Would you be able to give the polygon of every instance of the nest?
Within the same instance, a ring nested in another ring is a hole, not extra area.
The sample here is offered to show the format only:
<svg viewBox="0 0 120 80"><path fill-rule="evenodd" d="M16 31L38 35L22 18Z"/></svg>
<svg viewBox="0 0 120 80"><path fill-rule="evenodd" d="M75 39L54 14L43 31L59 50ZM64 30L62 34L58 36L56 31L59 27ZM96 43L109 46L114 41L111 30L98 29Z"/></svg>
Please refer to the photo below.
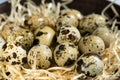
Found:
<svg viewBox="0 0 120 80"><path fill-rule="evenodd" d="M1 61L0 64L0 79L17 80L79 80L79 77L84 76L81 74L77 74L75 70L75 67L77 66L74 65L68 68L64 67L62 67L54 66L47 69L36 69L36 67L32 68L26 68L20 65L15 66L9 65L4 62ZM110 21L108 23L113 25L113 27L111 28L115 29L114 31L116 35L116 39L115 41L111 43L110 47L105 50L101 56L104 63L104 67L103 72L96 76L96 77L90 79L93 80L119 80L120 78L120 37L119 39L120 33L119 35L120 31L116 28L115 24L120 23L115 20L117 19ZM46 5L40 6L36 6L31 0L27 0L29 1L25 4L29 6L27 8L24 6L20 4L20 0L10 0L8 1L12 4L11 9L11 14L8 16L4 14L3 13L0 17L4 18L6 20L5 22L1 22L0 29L2 29L7 22L10 21L15 21L13 22L23 24L24 20L25 17L30 16L34 14L39 13L44 14L44 10L46 12L45 15L45 16L49 16L50 14L50 13L49 9L45 10L44 7ZM66 1L66 2L60 4L59 2L56 7L54 7L57 13L55 14L56 18L60 17L59 16L60 9L60 5L63 5L64 8L68 7L65 5L71 2L71 0ZM102 14L100 15L104 15L105 11L112 6L113 6L111 2L107 7L104 8ZM114 8L115 15L119 16L119 15L115 9ZM18 7L18 12L15 11L16 7ZM41 3L44 4L44 0L42 0ZM26 11L29 12L23 15ZM41 12L39 8L43 9L42 10ZM54 5L54 0L52 0L52 1ZM10 72L5 72L7 70ZM6 18L7 17L9 18ZM51 18L52 20L52 17Z"/></svg>

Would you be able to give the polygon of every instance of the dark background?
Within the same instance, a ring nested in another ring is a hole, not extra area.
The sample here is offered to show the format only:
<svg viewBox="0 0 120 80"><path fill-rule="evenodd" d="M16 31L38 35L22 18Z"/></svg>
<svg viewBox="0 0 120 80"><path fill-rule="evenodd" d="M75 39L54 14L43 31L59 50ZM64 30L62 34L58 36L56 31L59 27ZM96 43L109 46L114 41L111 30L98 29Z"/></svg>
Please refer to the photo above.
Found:
<svg viewBox="0 0 120 80"><path fill-rule="evenodd" d="M84 15L92 13L100 13L104 7L108 4L109 4L109 2L105 0L74 0L71 4L67 5L71 8L73 8L81 11ZM8 15L10 11L10 4L6 2L0 5L0 13L6 12ZM115 5L115 6L117 9L120 14L120 6ZM35 0L33 1L37 2L37 4L41 3L39 1L41 0ZM108 13L111 14L111 10L108 10ZM52 0L46 0L48 2ZM54 0L57 1L61 1L59 0ZM26 0L21 1L23 2Z"/></svg>
<svg viewBox="0 0 120 80"><path fill-rule="evenodd" d="M110 3L111 2L109 2L105 0L75 0L67 6L70 8L76 9L80 11L81 11L82 14L85 15L92 13L96 13L100 14L101 12L105 7L106 6ZM0 13L5 13L9 14L10 12L10 4L8 2L4 2L6 3L0 4ZM110 16L112 18L114 15L112 11L110 10L112 9L108 9L107 12ZM115 7L119 13L120 15L120 6L114 4ZM36 2L36 4L40 4L40 0L32 0ZM27 0L22 0L21 3L22 4ZM52 0L46 0L46 2L50 2ZM120 21L120 17L116 18L119 20L117 21ZM61 0L56 0L54 1L58 2Z"/></svg>

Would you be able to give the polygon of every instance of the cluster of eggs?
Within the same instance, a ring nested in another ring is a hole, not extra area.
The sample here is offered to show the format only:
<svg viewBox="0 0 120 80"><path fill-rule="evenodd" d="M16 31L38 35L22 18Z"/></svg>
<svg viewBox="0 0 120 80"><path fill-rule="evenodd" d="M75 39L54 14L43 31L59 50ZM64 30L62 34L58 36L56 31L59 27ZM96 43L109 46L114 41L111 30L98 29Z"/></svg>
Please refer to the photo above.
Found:
<svg viewBox="0 0 120 80"><path fill-rule="evenodd" d="M76 66L75 71L79 74L83 73L84 74L88 77L94 77L101 72L104 66L104 65L100 56L101 56L102 52L108 47L109 47L111 42L114 41L114 35L111 30L107 27L106 23L106 19L102 16L97 14L93 14L87 15L83 17L81 13L78 11L73 9L69 9L67 10L62 10L59 17L56 22L54 29L49 24L49 19L48 21L46 17L39 16L38 14L30 17L25 20L25 27L18 25L13 24L15 23L10 22L4 26L1 33L3 37L0 37L0 46L2 46L2 52L0 58L0 59L4 59L5 62L11 65L21 65L28 64L32 69L34 66L38 69L43 68L45 69L50 67L53 62L55 62L58 66L65 67L69 67L74 65ZM5 41L3 40L4 37Z"/></svg>

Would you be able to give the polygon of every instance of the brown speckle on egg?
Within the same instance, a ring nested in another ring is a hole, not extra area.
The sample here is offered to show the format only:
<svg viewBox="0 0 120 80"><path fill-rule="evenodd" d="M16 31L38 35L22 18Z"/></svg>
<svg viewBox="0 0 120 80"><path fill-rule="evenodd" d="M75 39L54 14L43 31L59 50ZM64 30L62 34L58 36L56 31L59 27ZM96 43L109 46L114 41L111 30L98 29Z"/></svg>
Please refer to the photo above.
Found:
<svg viewBox="0 0 120 80"><path fill-rule="evenodd" d="M8 77L11 73L9 72L5 72L5 73Z"/></svg>
<svg viewBox="0 0 120 80"><path fill-rule="evenodd" d="M58 26L62 27L60 26L62 26L62 22L58 22Z"/></svg>
<svg viewBox="0 0 120 80"><path fill-rule="evenodd" d="M9 62L8 56L6 59L7 62Z"/></svg>
<svg viewBox="0 0 120 80"><path fill-rule="evenodd" d="M68 35L70 40L74 41L75 40L75 36L71 34L69 35Z"/></svg>
<svg viewBox="0 0 120 80"><path fill-rule="evenodd" d="M13 45L9 45L9 48L12 49L13 47Z"/></svg>
<svg viewBox="0 0 120 80"><path fill-rule="evenodd" d="M17 46L21 46L21 43L20 42L16 42L15 45Z"/></svg>
<svg viewBox="0 0 120 80"><path fill-rule="evenodd" d="M70 66L74 64L75 62L76 61L69 58L68 59L64 65L65 66Z"/></svg>
<svg viewBox="0 0 120 80"><path fill-rule="evenodd" d="M64 35L65 35L69 33L71 31L67 30L64 30L60 32Z"/></svg>
<svg viewBox="0 0 120 80"><path fill-rule="evenodd" d="M17 64L16 61L12 61L11 65L16 65Z"/></svg>
<svg viewBox="0 0 120 80"><path fill-rule="evenodd" d="M64 50L65 49L65 45L60 45L59 48L59 50Z"/></svg>
<svg viewBox="0 0 120 80"><path fill-rule="evenodd" d="M32 24L29 24L27 19L26 21L25 19L24 23L25 25L30 27Z"/></svg>
<svg viewBox="0 0 120 80"><path fill-rule="evenodd" d="M43 32L39 31L36 35L36 36L40 36L43 35Z"/></svg>
<svg viewBox="0 0 120 80"><path fill-rule="evenodd" d="M7 47L7 43L5 43L2 48L4 51Z"/></svg>
<svg viewBox="0 0 120 80"><path fill-rule="evenodd" d="M14 59L15 57L16 59L17 55L14 51L13 56Z"/></svg>
<svg viewBox="0 0 120 80"><path fill-rule="evenodd" d="M72 44L69 44L69 46L74 48L76 47Z"/></svg>

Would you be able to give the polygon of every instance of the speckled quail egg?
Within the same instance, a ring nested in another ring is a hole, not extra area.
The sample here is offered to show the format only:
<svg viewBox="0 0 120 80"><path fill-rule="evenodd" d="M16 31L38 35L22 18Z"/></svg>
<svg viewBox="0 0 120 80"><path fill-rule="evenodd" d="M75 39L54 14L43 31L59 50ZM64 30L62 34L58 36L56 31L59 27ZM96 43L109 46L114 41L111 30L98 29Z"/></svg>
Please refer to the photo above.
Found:
<svg viewBox="0 0 120 80"><path fill-rule="evenodd" d="M30 27L30 29L33 33L37 28L40 28L38 27L42 28L47 25L49 25L49 21L47 17L41 16L41 14L35 14L27 18L26 19L24 22L25 25Z"/></svg>
<svg viewBox="0 0 120 80"><path fill-rule="evenodd" d="M9 34L12 34L10 33L20 28L19 25L20 24L16 24L12 22L9 22L5 24L2 29L1 33L4 39L6 40Z"/></svg>
<svg viewBox="0 0 120 80"><path fill-rule="evenodd" d="M105 46L104 42L100 37L93 35L88 35L90 36L86 36L82 38L81 39L79 43L79 50L83 53L81 54L88 53L96 53L100 54L105 50Z"/></svg>
<svg viewBox="0 0 120 80"><path fill-rule="evenodd" d="M100 56L98 54L90 53L86 53L88 54L84 54L78 58L80 59L77 60L76 67L76 72L79 74L83 73L84 74L88 77L94 77L101 73L103 69L104 65L103 61L102 61Z"/></svg>
<svg viewBox="0 0 120 80"><path fill-rule="evenodd" d="M49 46L50 46L50 45L52 42L55 35L55 31L50 27L49 26L45 26L45 27L41 29L41 28L36 29L35 34L35 38L34 42L36 43L43 44Z"/></svg>
<svg viewBox="0 0 120 80"><path fill-rule="evenodd" d="M11 65L23 65L27 63L27 53L23 46L19 43L15 42L17 43L7 43L1 48L3 48L3 52L2 55L6 63L10 64Z"/></svg>
<svg viewBox="0 0 120 80"><path fill-rule="evenodd" d="M82 35L86 35L84 34L89 33L91 34L97 27L105 26L106 24L106 18L100 15L96 14L90 14L86 16L81 19L79 23L79 27L78 27Z"/></svg>
<svg viewBox="0 0 120 80"><path fill-rule="evenodd" d="M105 26L106 27L99 27L91 34L96 35L103 39L103 40L105 44L106 48L110 46L111 42L113 42L115 39L115 35L109 28Z"/></svg>
<svg viewBox="0 0 120 80"><path fill-rule="evenodd" d="M66 42L70 42L76 44L78 43L81 37L79 30L75 27L71 25L64 25L66 26L62 26L58 32L57 39L58 44L59 43Z"/></svg>
<svg viewBox="0 0 120 80"><path fill-rule="evenodd" d="M64 9L62 10L61 11L61 15L67 14L71 14L75 15L78 19L79 20L83 18L83 16L81 12L77 10L73 9Z"/></svg>
<svg viewBox="0 0 120 80"><path fill-rule="evenodd" d="M61 27L65 25L73 25L75 27L79 26L78 25L78 21L77 17L73 14L63 14L65 15L61 15L57 20L56 24L56 28L57 32L60 28Z"/></svg>
<svg viewBox="0 0 120 80"><path fill-rule="evenodd" d="M68 67L72 66L75 62L77 59L77 55L78 57L79 53L75 45L72 43L64 42L66 43L61 43L57 46L56 47L54 51L54 57L55 61L58 66L62 66L63 68L63 66Z"/></svg>
<svg viewBox="0 0 120 80"><path fill-rule="evenodd" d="M50 67L50 66L52 62L52 53L51 49L47 46L42 44L38 44L38 45L33 46L30 50L27 57L28 59L28 64L33 68L35 64L36 61L36 67L37 69L42 68L46 68Z"/></svg>
<svg viewBox="0 0 120 80"><path fill-rule="evenodd" d="M21 28L13 32L8 36L7 41L7 42L16 43L16 42L21 44L27 49L25 50L29 50L29 49L32 45L33 44L34 36L32 32L28 29L25 29Z"/></svg>

